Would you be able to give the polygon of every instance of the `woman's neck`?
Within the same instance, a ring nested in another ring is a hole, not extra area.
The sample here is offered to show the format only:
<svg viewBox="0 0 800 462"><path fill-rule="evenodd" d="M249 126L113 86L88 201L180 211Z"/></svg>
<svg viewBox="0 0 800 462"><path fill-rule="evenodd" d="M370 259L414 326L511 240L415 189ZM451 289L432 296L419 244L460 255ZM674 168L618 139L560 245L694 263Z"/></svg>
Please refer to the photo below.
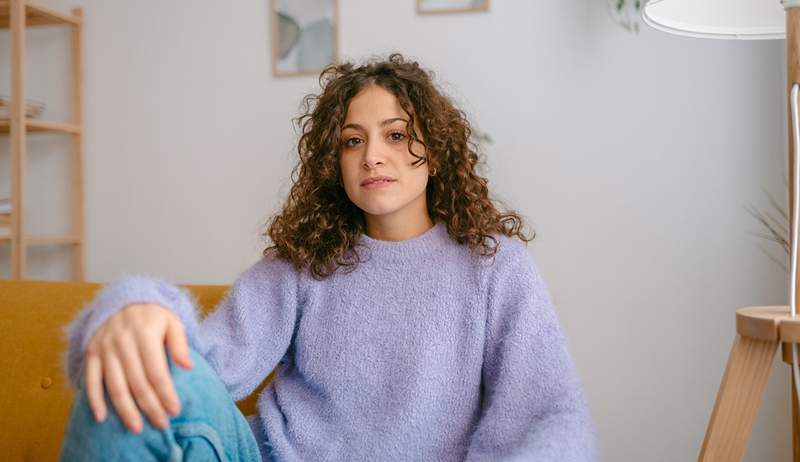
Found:
<svg viewBox="0 0 800 462"><path fill-rule="evenodd" d="M426 212L425 215L414 220L409 220L408 217L391 217L366 216L367 235L373 239L387 241L402 241L414 238L424 233L429 230L434 226L434 222Z"/></svg>

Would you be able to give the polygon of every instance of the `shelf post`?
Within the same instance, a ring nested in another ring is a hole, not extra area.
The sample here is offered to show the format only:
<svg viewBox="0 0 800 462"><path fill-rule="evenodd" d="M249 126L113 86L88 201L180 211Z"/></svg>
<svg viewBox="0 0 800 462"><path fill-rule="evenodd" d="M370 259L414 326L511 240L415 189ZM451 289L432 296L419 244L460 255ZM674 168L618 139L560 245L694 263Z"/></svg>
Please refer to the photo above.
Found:
<svg viewBox="0 0 800 462"><path fill-rule="evenodd" d="M26 0L10 0L11 49L11 118L10 122L11 162L11 279L21 279L25 277L26 249L24 226L24 183L26 158L25 81L25 40L26 18Z"/></svg>
<svg viewBox="0 0 800 462"><path fill-rule="evenodd" d="M82 143L82 131L71 134L72 144L72 234L78 239L72 248L72 278L76 281L84 281L84 225ZM77 24L72 25L72 90L73 94L72 103L73 107L72 124L83 127L83 100L82 96L83 76L82 47L82 39L83 21ZM78 7L71 10L73 15L82 19L83 15L82 8Z"/></svg>

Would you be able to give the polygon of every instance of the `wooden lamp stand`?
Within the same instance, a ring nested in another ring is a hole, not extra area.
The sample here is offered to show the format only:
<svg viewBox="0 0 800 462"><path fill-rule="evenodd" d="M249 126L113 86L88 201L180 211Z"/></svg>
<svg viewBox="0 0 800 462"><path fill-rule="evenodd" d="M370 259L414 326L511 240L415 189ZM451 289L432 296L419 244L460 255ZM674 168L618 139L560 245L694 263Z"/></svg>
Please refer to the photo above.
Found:
<svg viewBox="0 0 800 462"><path fill-rule="evenodd" d="M789 306L744 307L736 311L736 328L737 332L707 429L699 457L700 462L720 461L728 462L741 460L770 373L778 346L782 344L783 360L791 365L791 343L800 343L800 317L791 318ZM798 405L793 373L792 384L793 461L800 462L800 449Z"/></svg>
<svg viewBox="0 0 800 462"><path fill-rule="evenodd" d="M788 118L789 234L788 239L791 245L790 306L765 306L740 308L736 313L736 336L716 399L699 456L701 462L715 461L732 462L741 460L769 375L778 346L783 344L783 360L792 365L792 345L800 342L800 231L797 220L800 210L795 210L800 192L800 160L800 106L800 0L644 0L641 15L645 23L664 32L694 37L723 39L786 39ZM800 462L800 421L794 371L791 367L792 383L793 461Z"/></svg>
<svg viewBox="0 0 800 462"><path fill-rule="evenodd" d="M800 308L797 317L792 317L790 306L741 307L736 313L736 336L719 390L699 456L700 462L721 461L728 462L741 460L772 366L776 350L781 344L783 360L790 365L791 386L793 451L792 461L800 462L800 416L795 379L792 369L792 343L800 343ZM788 238L792 246L790 282L794 282L794 304L800 299L800 283L798 273L800 254L797 249L795 222L796 179L795 164L795 144L800 133L800 122L792 111L792 104L799 104L794 100L793 86L800 81L800 0L781 0L785 10L785 29L787 58L788 132L789 220L791 233Z"/></svg>

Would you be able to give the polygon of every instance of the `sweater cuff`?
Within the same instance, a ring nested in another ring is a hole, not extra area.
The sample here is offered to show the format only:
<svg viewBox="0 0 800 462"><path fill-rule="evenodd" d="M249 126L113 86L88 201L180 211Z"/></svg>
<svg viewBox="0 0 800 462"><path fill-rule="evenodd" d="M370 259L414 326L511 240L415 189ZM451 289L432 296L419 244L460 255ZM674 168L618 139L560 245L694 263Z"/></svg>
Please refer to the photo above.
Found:
<svg viewBox="0 0 800 462"><path fill-rule="evenodd" d="M67 371L70 381L77 386L86 349L96 330L109 318L128 305L137 303L146 304L158 304L168 309L182 321L190 345L195 348L199 348L197 336L198 323L194 300L188 291L156 278L134 275L136 276L125 276L103 288L88 306L79 314L77 319L67 328L69 344L67 355Z"/></svg>

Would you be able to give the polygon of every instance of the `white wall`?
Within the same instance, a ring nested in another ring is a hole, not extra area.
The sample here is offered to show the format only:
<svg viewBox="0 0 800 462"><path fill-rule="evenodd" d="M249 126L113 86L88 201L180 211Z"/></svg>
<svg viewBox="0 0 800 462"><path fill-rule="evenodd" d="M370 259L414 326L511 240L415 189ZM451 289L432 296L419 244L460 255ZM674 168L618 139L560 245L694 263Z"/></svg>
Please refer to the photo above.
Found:
<svg viewBox="0 0 800 462"><path fill-rule="evenodd" d="M759 244L783 259L777 247L751 235L762 230L743 207L768 208L762 186L785 201L783 45L779 42L730 42L679 38L647 29L633 36L611 22L604 1L539 2L493 0L490 13L417 17L413 1L341 0L341 51L347 59L400 50L435 70L442 85L495 142L487 148L490 184L497 194L526 216L539 237L529 246L549 284L583 378L608 461L672 461L696 459L733 337L736 307L787 303L787 274L759 250ZM270 75L267 1L237 2L235 7L215 1L47 1L60 8L82 3L86 7L85 60L87 277L105 282L125 272L149 272L184 283L228 283L260 255L262 223L278 208L288 187L295 137L291 123L303 94L316 89L315 77L275 79ZM30 139L29 224L32 232L66 229L67 138L49 134ZM747 453L747 461L783 461L790 455L788 368L777 363ZM29 96L49 102L48 118L67 114L66 83L53 82L67 68L61 31L39 31L29 34ZM48 279L67 276L67 252L58 249L33 251L29 277ZM8 143L0 145L0 168L7 172ZM7 277L8 251L0 252L3 276ZM3 47L2 64L8 67L8 47Z"/></svg>

